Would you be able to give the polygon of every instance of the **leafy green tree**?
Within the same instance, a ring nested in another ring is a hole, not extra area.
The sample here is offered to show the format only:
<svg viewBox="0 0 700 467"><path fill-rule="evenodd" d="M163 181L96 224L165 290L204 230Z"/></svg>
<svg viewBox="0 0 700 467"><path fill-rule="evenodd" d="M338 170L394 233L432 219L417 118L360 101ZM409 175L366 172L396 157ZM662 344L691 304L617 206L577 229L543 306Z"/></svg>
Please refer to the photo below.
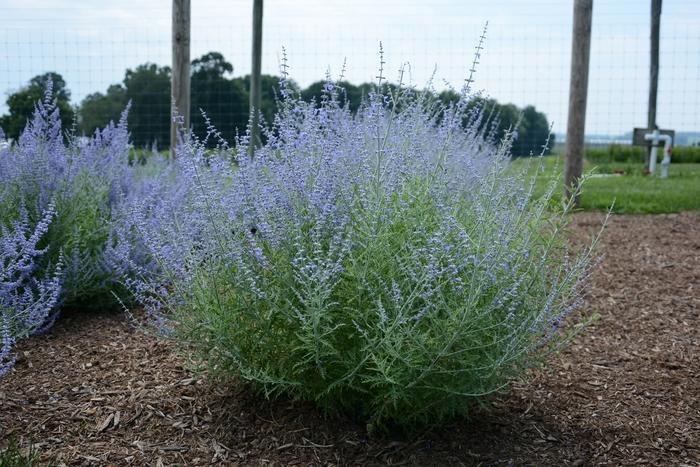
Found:
<svg viewBox="0 0 700 467"><path fill-rule="evenodd" d="M205 111L206 116L225 140L232 142L237 132L244 132L248 121L248 109L249 95L242 79L229 77L233 72L233 67L231 63L227 62L222 54L218 52L210 52L192 61L191 88L191 125L195 134L201 137L207 133L207 124L200 111ZM209 143L214 145L218 142L213 140Z"/></svg>
<svg viewBox="0 0 700 467"><path fill-rule="evenodd" d="M129 114L129 127L133 143L140 147L148 146L155 142L161 149L169 147L171 114L171 71L169 67L161 67L155 64L145 63L127 71L122 85L111 85L106 94L98 93L92 94L85 99L81 108L81 129L86 132L90 132L116 118L130 100L132 105ZM206 123L199 110L204 110L211 122L226 140L232 140L237 131L244 131L248 121L248 106L249 99L244 78L231 78L233 67L220 52L210 52L192 61L191 76L191 125L196 135L203 136L207 130Z"/></svg>
<svg viewBox="0 0 700 467"><path fill-rule="evenodd" d="M512 151L514 156L527 156L531 153L537 155L541 153L542 148L550 134L550 126L545 114L537 111L534 106L530 105L524 108L522 112L522 120L520 128L523 134L514 142ZM552 134L550 138L549 147L545 150L548 155L554 144L554 135Z"/></svg>
<svg viewBox="0 0 700 467"><path fill-rule="evenodd" d="M169 147L171 114L171 70L168 66L160 67L155 64L147 63L138 66L134 69L127 69L123 82L126 100L132 103L129 115L129 127L133 143L139 147L148 146L155 142L160 148Z"/></svg>
<svg viewBox="0 0 700 467"><path fill-rule="evenodd" d="M10 114L0 117L0 126L8 137L16 140L33 114L37 101L43 99L48 81L53 83L53 96L56 101L60 112L61 122L64 129L69 129L72 125L75 113L70 104L70 92L63 77L59 74L54 72L48 72L34 77L29 81L28 85L9 95L6 102Z"/></svg>
<svg viewBox="0 0 700 467"><path fill-rule="evenodd" d="M88 95L82 102L79 109L79 129L86 134L91 134L98 128L104 128L110 121L117 122L121 113L127 105L126 88L120 84L110 85L105 94L98 92Z"/></svg>
<svg viewBox="0 0 700 467"><path fill-rule="evenodd" d="M524 157L532 154L537 155L541 153L543 147L549 135L549 145L544 154L550 154L554 143L554 135L550 135L549 123L545 114L536 110L534 106L526 106L523 110L512 104L502 104L493 99L475 98L470 102L470 106L483 106L486 117L482 125L488 125L496 121L496 138L502 138L508 130L514 131L514 139L511 151L513 157ZM460 97L455 91L448 90L439 94L440 99L446 104L456 102Z"/></svg>
<svg viewBox="0 0 700 467"><path fill-rule="evenodd" d="M220 79L225 77L225 75L233 73L233 67L231 63L227 62L223 55L219 52L211 51L192 61L191 64L191 71L192 77L208 77L212 79Z"/></svg>
<svg viewBox="0 0 700 467"><path fill-rule="evenodd" d="M126 71L123 83L110 86L106 93L92 93L84 99L80 108L80 129L88 134L116 119L130 100L132 104L129 115L129 129L135 146L149 146L155 141L161 149L169 147L170 131L170 87L171 69L147 63ZM234 68L220 52L211 51L192 61L191 66L191 126L196 135L203 137L207 131L207 124L199 109L205 112L211 123L224 138L231 142L236 134L244 132L248 123L250 76L232 78ZM262 112L266 123L271 125L277 108L276 102L279 85L278 76L262 75ZM289 84L298 91L298 86L293 81ZM213 139L210 144L217 144Z"/></svg>

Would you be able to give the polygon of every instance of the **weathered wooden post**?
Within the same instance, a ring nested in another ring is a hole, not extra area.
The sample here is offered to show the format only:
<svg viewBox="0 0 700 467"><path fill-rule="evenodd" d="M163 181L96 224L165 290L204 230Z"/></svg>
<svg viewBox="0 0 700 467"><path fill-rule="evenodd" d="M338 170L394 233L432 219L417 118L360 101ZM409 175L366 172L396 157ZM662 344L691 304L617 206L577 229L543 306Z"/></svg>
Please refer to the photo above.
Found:
<svg viewBox="0 0 700 467"><path fill-rule="evenodd" d="M171 95L174 108L183 119L185 129L189 130L190 118L190 0L173 0L172 7L172 62ZM177 141L177 123L171 120L170 152L174 157Z"/></svg>
<svg viewBox="0 0 700 467"><path fill-rule="evenodd" d="M565 174L565 183L564 187L566 200L575 195L574 202L575 207L580 207L580 197L578 193L578 185L582 176L587 94L591 36L593 0L575 0L574 5L571 70L566 145Z"/></svg>
<svg viewBox="0 0 700 467"><path fill-rule="evenodd" d="M253 30L252 53L252 61L250 85L250 107L251 137L249 149L249 153L251 157L254 155L255 147L261 145L260 131L259 127L260 121L261 95L261 68L262 46L262 29L263 7L263 0L254 0L253 7Z"/></svg>
<svg viewBox="0 0 700 467"><path fill-rule="evenodd" d="M662 0L652 0L651 5L651 31L650 64L650 77L648 107L648 121L647 126L648 132L652 132L657 128L656 119L657 95L658 85L659 65L660 20L662 5ZM650 160L652 148L649 146L647 154L647 169L650 170L651 166Z"/></svg>

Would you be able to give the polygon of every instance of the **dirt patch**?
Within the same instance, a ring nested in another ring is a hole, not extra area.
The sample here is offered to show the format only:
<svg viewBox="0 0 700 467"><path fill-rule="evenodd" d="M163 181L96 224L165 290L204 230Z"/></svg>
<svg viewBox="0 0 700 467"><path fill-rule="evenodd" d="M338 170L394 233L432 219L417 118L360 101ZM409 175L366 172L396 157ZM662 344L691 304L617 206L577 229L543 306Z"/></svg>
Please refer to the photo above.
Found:
<svg viewBox="0 0 700 467"><path fill-rule="evenodd" d="M544 369L531 372L526 382L518 383L467 421L429 430L411 439L368 436L364 427L341 417L327 417L308 404L283 401L267 402L233 385L227 388L192 377L168 342L133 328L122 316L73 314L60 321L49 335L32 338L18 345L19 361L9 376L0 381L0 440L15 436L23 446L33 440L44 460L71 465L366 465L633 465L700 465L700 227L700 217L691 214L656 216L615 216L603 236L604 261L595 274L583 314L599 313L600 319ZM602 217L593 213L575 216L573 238L582 240L599 227Z"/></svg>

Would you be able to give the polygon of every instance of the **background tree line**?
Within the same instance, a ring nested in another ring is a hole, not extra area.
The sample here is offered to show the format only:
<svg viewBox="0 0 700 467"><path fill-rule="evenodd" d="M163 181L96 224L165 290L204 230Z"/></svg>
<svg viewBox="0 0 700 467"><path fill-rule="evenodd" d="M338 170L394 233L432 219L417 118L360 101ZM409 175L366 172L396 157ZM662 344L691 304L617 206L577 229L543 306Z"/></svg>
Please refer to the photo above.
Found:
<svg viewBox="0 0 700 467"><path fill-rule="evenodd" d="M170 67L148 63L126 70L122 83L110 85L104 93L98 92L88 95L77 105L71 106L71 94L61 74L50 72L32 78L26 86L8 96L6 101L9 113L0 117L0 126L9 138L16 138L24 127L33 110L36 101L42 98L46 82L51 78L64 127L68 128L75 124L79 133L89 134L117 119L130 100L132 104L129 114L129 127L133 143L138 147L148 147L155 143L159 149L167 149L169 142L170 120L170 92L171 72ZM237 133L244 133L248 120L250 76L234 77L232 64L219 52L210 52L192 61L191 76L191 123L194 133L202 136L206 131L206 123L199 110L203 110L225 139L231 141ZM531 106L521 109L512 104L501 104L493 99L481 99L474 102L484 104L487 111L498 119L497 136L501 137L508 128L516 128L517 135L512 152L514 156L526 156L531 153L539 154L550 130L546 116ZM266 122L271 122L276 110L276 93L279 78L271 75L262 75L262 114ZM345 90L342 101L347 101L351 111L355 112L372 87L371 83L353 84L345 81L340 83ZM299 91L305 100L321 98L324 81L318 81ZM452 91L444 91L438 96L446 103L457 99L457 94Z"/></svg>

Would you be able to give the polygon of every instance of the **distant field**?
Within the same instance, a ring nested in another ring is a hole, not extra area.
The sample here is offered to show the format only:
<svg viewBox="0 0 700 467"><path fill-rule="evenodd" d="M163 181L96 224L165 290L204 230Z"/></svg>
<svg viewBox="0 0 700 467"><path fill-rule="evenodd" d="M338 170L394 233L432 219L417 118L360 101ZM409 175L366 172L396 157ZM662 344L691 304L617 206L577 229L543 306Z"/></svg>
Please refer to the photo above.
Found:
<svg viewBox="0 0 700 467"><path fill-rule="evenodd" d="M605 162L593 164L586 161L584 165L584 172L593 174L584 185L581 199L583 210L606 210L614 203L614 213L673 213L685 211L700 211L700 163L671 164L668 179L660 179L657 175L653 177L643 175L643 164L617 162ZM537 194L542 194L550 182L555 181L557 186L555 203L560 201L563 188L563 175L564 159L560 156L546 156L541 159L545 169L537 175ZM518 159L513 162L513 167L527 169L529 176L535 176L538 160Z"/></svg>

